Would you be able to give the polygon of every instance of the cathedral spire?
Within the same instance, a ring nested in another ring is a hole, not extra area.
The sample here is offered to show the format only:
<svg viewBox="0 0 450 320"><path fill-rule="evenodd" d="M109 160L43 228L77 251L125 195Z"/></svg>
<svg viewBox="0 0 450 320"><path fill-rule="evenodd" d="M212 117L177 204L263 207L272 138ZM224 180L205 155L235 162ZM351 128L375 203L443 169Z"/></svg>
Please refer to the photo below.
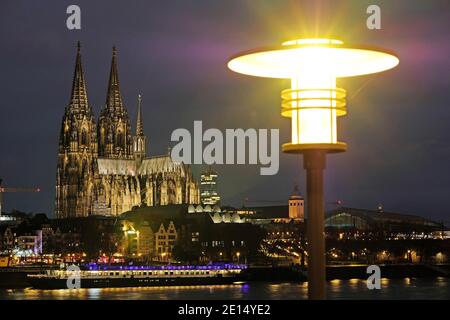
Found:
<svg viewBox="0 0 450 320"><path fill-rule="evenodd" d="M110 74L106 100L106 104L100 113L98 129L99 145L99 157L115 158L130 159L133 157L133 141L130 122L126 108L123 104L119 86L119 83L117 67L117 53L115 45L112 51L112 57Z"/></svg>
<svg viewBox="0 0 450 320"><path fill-rule="evenodd" d="M94 203L94 192L91 186L98 173L96 170L96 159L98 154L96 130L96 125L92 110L88 103L85 80L82 68L81 55L81 46L79 41L77 47L75 67L71 95L69 105L65 107L65 112L62 119L58 151L56 190L56 216L59 218L64 218L84 216L91 214Z"/></svg>
<svg viewBox="0 0 450 320"><path fill-rule="evenodd" d="M113 111L122 110L123 108L122 100L120 92L116 58L117 54L116 46L113 46L112 53L112 58L110 74L107 96L106 104L109 109Z"/></svg>
<svg viewBox="0 0 450 320"><path fill-rule="evenodd" d="M88 102L83 70L82 71L81 54L81 45L79 40L77 46L77 50L75 68L72 87L71 96L69 106L69 108L73 110L84 111L88 108Z"/></svg>
<svg viewBox="0 0 450 320"><path fill-rule="evenodd" d="M142 97L140 93L138 96L137 115L136 132L136 136L142 136L144 135L143 131L143 127L142 112L141 107Z"/></svg>
<svg viewBox="0 0 450 320"><path fill-rule="evenodd" d="M136 133L134 137L133 138L133 150L134 156L138 167L141 164L146 155L146 138L143 131L142 111L141 108L142 97L139 93L138 97L137 112L136 129Z"/></svg>

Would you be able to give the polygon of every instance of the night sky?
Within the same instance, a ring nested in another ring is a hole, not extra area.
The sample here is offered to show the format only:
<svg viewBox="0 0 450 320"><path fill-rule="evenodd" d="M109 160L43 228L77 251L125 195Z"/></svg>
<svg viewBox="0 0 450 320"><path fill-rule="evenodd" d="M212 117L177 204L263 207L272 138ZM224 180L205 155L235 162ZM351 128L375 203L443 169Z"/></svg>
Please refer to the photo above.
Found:
<svg viewBox="0 0 450 320"><path fill-rule="evenodd" d="M326 174L326 198L329 203L340 199L348 206L374 209L382 202L385 210L416 214L449 222L450 198L450 1L392 1L299 1L242 0L210 1L203 0L157 1L38 1L2 0L0 6L0 175L4 180L4 186L17 187L39 186L43 191L38 194L5 194L5 210L17 209L28 212L45 212L53 216L58 137L62 116L70 94L77 40L82 42L82 56L89 101L96 115L105 102L112 46L117 45L119 75L122 94L134 127L137 93L143 94L144 129L148 138L150 155L167 153L171 132L177 128L193 129L193 120L202 120L204 128L280 128L280 144L289 141L290 121L280 116L280 91L290 86L288 81L248 77L230 72L225 65L229 57L244 50L275 44L301 36L335 36L347 42L379 46L396 51L400 58L400 65L395 69L376 75L338 80L338 85L348 91L348 115L340 120L339 139L348 143L348 152L329 156ZM220 190L224 204L242 205L243 199L286 201L296 182L305 193L305 179L301 157L280 153L280 172L274 176L259 176L259 166L215 166L220 175ZM66 7L71 4L79 4L82 14L82 29L74 32L66 28ZM381 5L382 30L367 30L366 25L366 8L371 4ZM195 167L197 177L201 168Z"/></svg>

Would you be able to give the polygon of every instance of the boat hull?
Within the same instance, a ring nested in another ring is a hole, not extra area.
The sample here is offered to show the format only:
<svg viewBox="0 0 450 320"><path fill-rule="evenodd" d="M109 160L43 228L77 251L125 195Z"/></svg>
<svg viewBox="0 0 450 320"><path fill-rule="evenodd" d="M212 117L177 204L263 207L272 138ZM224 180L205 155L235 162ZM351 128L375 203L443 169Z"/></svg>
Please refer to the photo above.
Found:
<svg viewBox="0 0 450 320"><path fill-rule="evenodd" d="M234 282L244 280L240 277L198 277L180 278L174 277L172 278L101 278L91 279L93 278L80 279L80 288L106 288L129 287L140 287L163 286L182 286L205 285L212 285L231 284ZM68 289L67 283L67 279L57 279L28 277L28 280L33 288L40 289Z"/></svg>

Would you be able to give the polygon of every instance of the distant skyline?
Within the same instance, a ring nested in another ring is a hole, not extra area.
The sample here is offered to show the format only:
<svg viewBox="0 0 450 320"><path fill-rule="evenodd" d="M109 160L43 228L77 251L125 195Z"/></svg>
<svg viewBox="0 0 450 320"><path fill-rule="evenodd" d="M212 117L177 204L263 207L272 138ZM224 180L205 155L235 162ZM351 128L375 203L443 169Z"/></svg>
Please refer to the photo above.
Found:
<svg viewBox="0 0 450 320"><path fill-rule="evenodd" d="M242 76L229 71L226 66L229 57L244 50L280 43L285 40L307 35L334 36L344 41L383 47L395 51L400 57L399 67L383 74L337 81L348 93L348 116L340 121L339 134L348 145L348 152L327 157L326 200L329 205L339 199L347 206L374 209L382 202L386 211L404 212L450 222L450 148L448 120L450 116L450 79L446 73L450 68L448 32L450 28L450 3L444 0L422 1L308 1L230 0L221 2L193 1L135 1L131 2L77 1L82 10L82 30L73 32L66 28L66 9L72 1L3 1L0 5L1 75L0 130L0 176L7 187L41 187L40 194L4 194L4 212L13 209L30 212L44 212L53 216L54 205L58 136L64 110L69 100L76 53L76 42L80 39L89 101L96 115L105 102L112 46L117 46L119 76L123 100L135 125L137 94L142 94L144 127L150 155L167 153L172 131L178 128L193 129L193 120L202 120L205 128L280 128L280 144L289 140L290 123L281 116L279 92L289 86L286 81L261 79ZM213 167L219 174L218 188L224 204L240 206L246 197L251 200L286 201L297 183L302 194L306 193L302 157L280 153L280 172L274 176L259 176L259 166L219 165ZM382 12L382 30L374 31L366 29L366 9L371 3L380 5ZM198 180L201 167L192 166Z"/></svg>

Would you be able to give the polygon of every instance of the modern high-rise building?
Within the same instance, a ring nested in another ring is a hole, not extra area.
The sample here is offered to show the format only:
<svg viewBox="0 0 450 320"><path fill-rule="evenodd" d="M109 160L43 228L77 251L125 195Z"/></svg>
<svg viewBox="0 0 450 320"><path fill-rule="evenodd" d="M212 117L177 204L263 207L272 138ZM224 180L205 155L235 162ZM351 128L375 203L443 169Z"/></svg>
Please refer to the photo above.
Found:
<svg viewBox="0 0 450 320"><path fill-rule="evenodd" d="M218 177L217 173L211 167L207 167L209 168L201 174L200 191L200 197L202 205L215 205L220 203L220 197L217 191L217 183Z"/></svg>
<svg viewBox="0 0 450 320"><path fill-rule="evenodd" d="M86 85L82 68L80 47L78 43L71 97L63 115L59 142L56 189L56 214L57 218L82 217L94 214L101 215L117 215L130 210L135 206L145 205L150 206L174 204L198 204L200 200L198 185L193 178L190 166L172 160L169 154L147 158L147 140L144 134L140 95L138 99L136 130L134 136L129 117L120 92L117 64L117 53L114 47L113 52L106 102L102 109L97 124L88 99Z"/></svg>

